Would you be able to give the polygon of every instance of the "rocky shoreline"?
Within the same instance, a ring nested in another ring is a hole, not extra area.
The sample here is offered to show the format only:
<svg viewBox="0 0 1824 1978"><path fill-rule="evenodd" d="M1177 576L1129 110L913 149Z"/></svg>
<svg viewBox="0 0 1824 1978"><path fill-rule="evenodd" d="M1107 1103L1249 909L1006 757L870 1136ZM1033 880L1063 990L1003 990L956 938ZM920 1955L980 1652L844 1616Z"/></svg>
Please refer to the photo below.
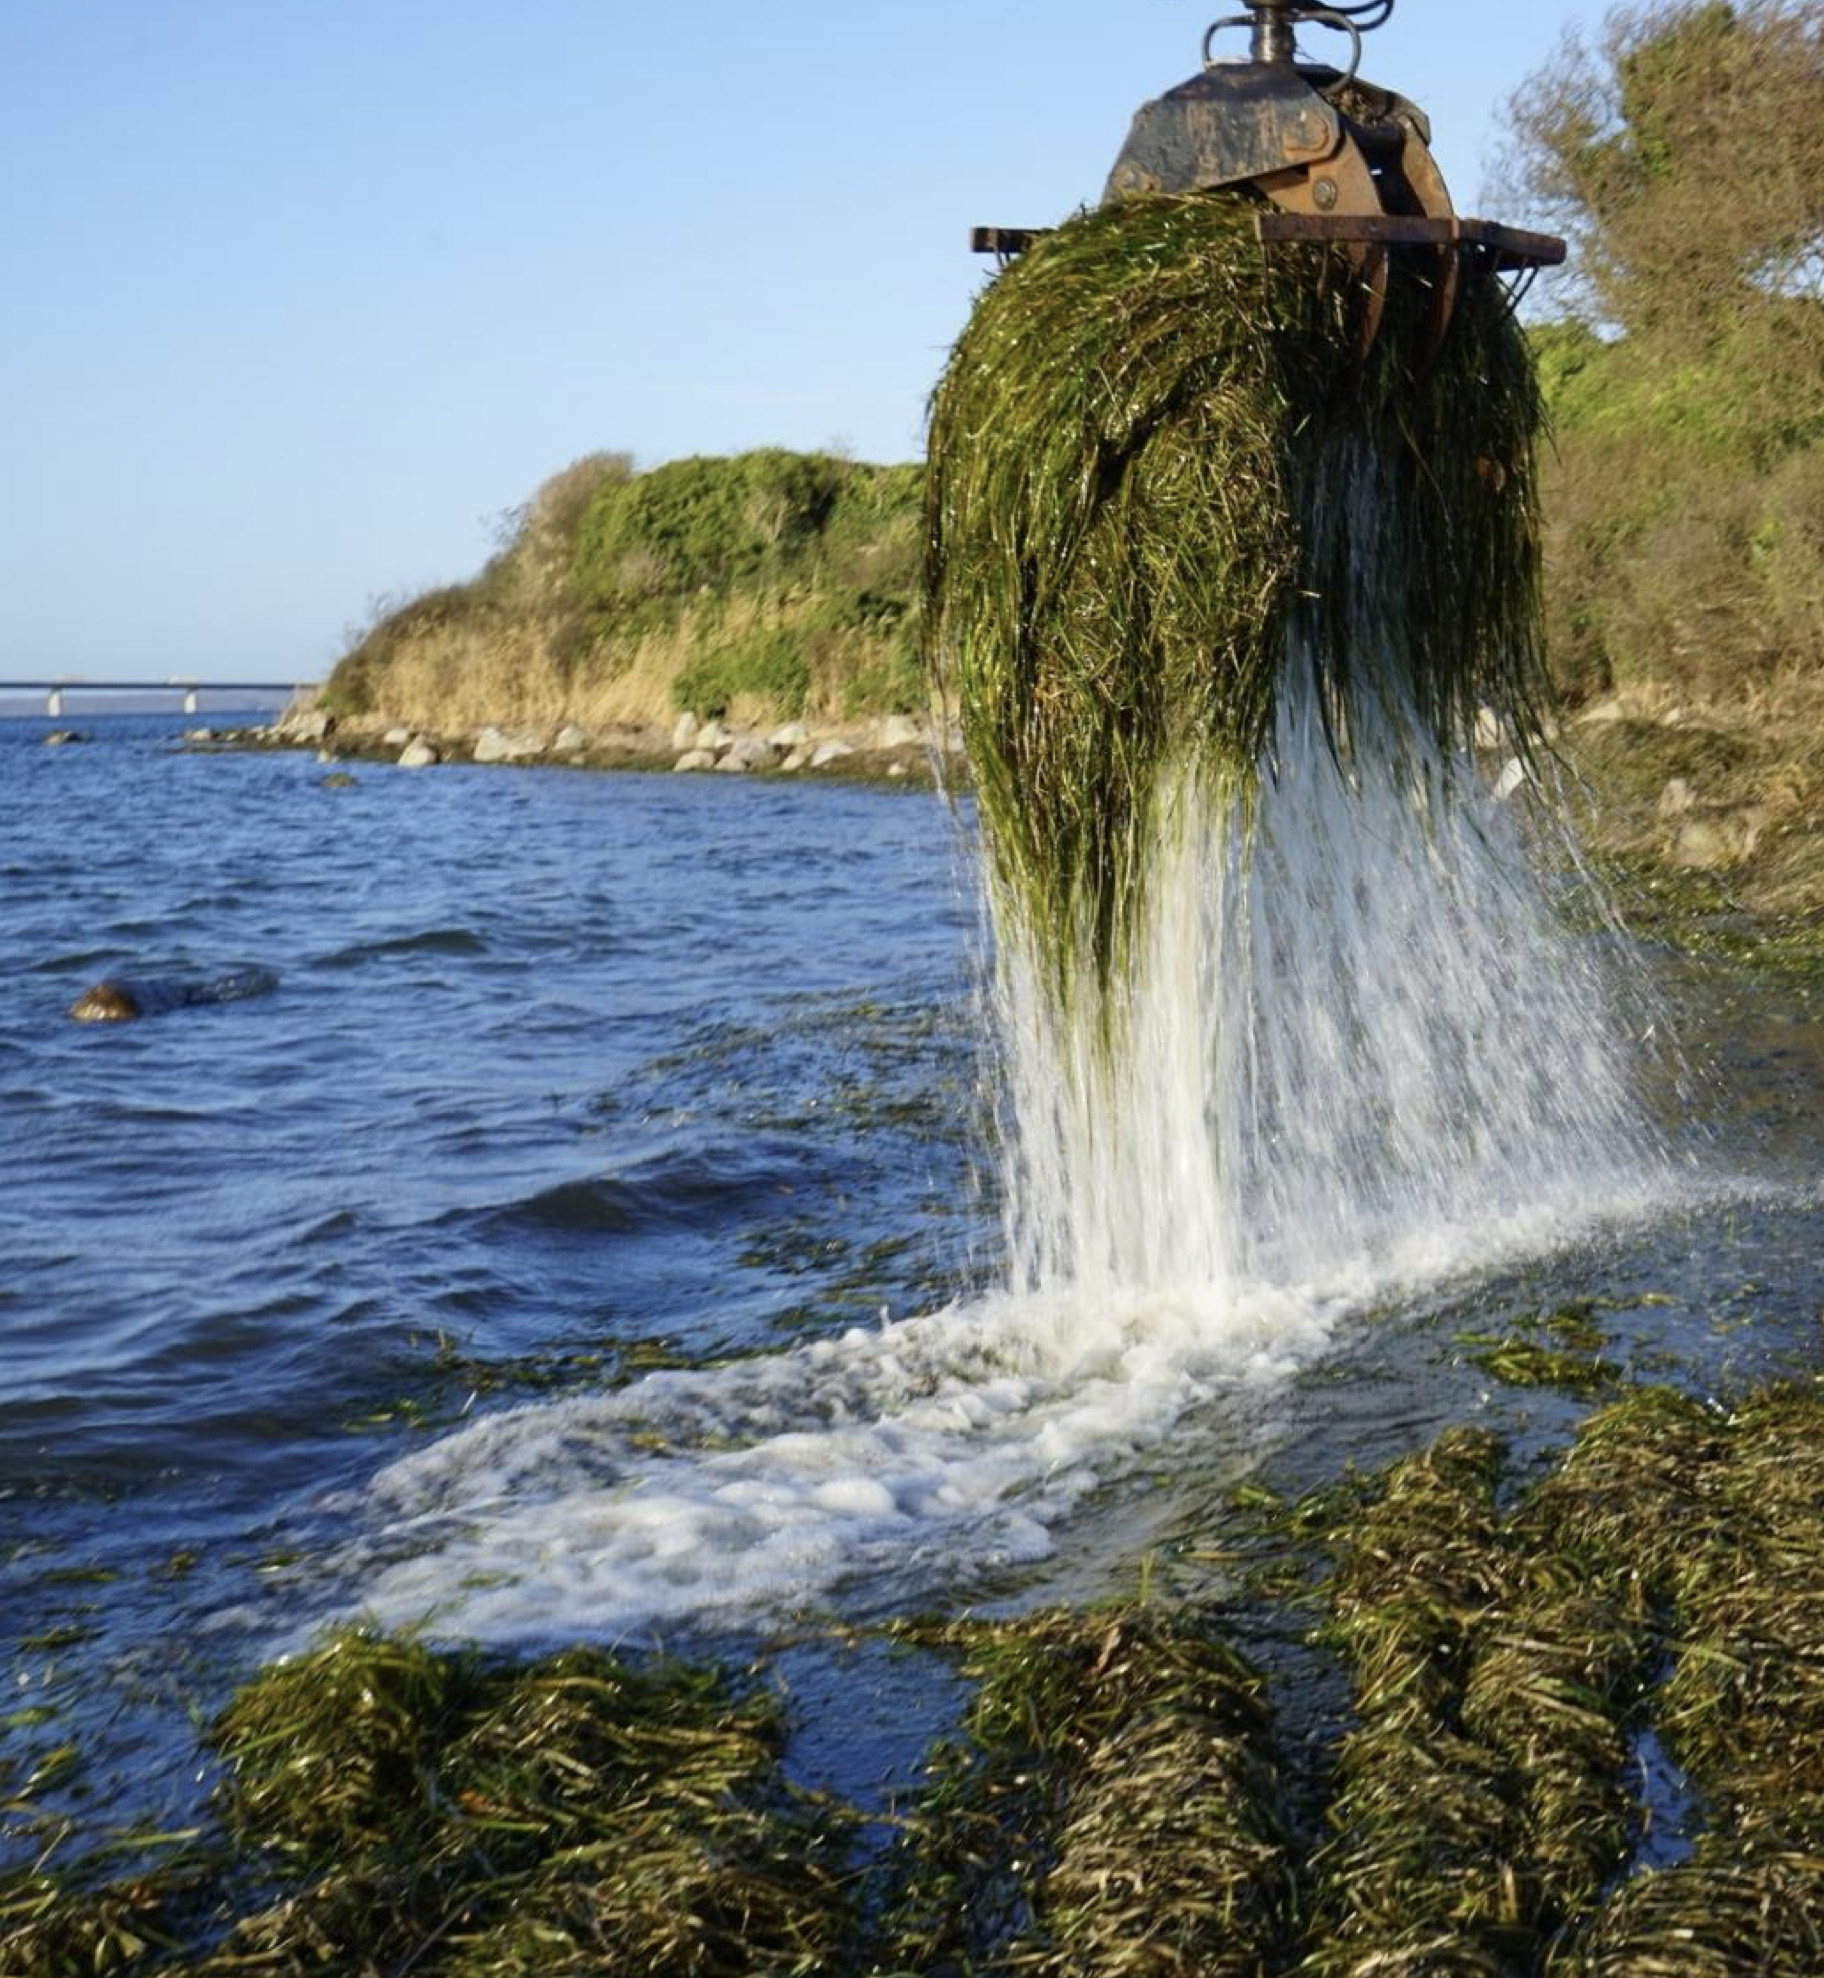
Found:
<svg viewBox="0 0 1824 1978"><path fill-rule="evenodd" d="M1553 805L1567 807L1584 851L1633 895L1647 878L1659 901L1649 919L1738 915L1779 926L1824 914L1824 743L1824 687L1786 682L1782 692L1744 698L1728 707L1679 703L1646 685L1614 693L1571 713L1549 731L1545 754L1558 765ZM190 748L313 750L324 763L375 762L422 769L448 763L731 774L923 788L964 786L970 775L957 727L929 716L885 715L846 722L730 723L683 714L670 723L498 722L474 730L436 732L387 721L340 716L303 694L266 726L189 730ZM1476 732L1478 758L1503 797L1534 780L1493 718ZM60 732L47 740L84 739Z"/></svg>
<svg viewBox="0 0 1824 1978"><path fill-rule="evenodd" d="M383 762L417 770L450 763L796 776L852 781L907 781L927 786L961 776L965 770L960 733L925 716L894 714L841 724L797 720L775 725L735 725L682 713L673 725L620 723L589 731L575 723L491 723L473 732L444 733L340 717L310 696L299 696L266 727L196 728L186 733L186 746L199 749L314 749L325 762L348 760Z"/></svg>

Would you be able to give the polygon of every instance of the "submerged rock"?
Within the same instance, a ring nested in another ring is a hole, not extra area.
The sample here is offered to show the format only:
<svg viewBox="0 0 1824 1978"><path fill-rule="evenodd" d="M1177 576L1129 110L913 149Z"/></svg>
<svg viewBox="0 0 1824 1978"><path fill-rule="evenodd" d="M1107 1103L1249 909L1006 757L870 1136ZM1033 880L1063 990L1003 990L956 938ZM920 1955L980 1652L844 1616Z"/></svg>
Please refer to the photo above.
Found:
<svg viewBox="0 0 1824 1978"><path fill-rule="evenodd" d="M113 1023L129 1021L179 1008L237 1001L266 993L277 987L279 978L273 971L257 966L231 972L208 980L187 982L161 978L106 978L83 993L66 1012L72 1020L88 1023Z"/></svg>
<svg viewBox="0 0 1824 1978"><path fill-rule="evenodd" d="M43 740L45 746L62 746L85 743L91 739L87 732L70 729L56 729L46 733Z"/></svg>

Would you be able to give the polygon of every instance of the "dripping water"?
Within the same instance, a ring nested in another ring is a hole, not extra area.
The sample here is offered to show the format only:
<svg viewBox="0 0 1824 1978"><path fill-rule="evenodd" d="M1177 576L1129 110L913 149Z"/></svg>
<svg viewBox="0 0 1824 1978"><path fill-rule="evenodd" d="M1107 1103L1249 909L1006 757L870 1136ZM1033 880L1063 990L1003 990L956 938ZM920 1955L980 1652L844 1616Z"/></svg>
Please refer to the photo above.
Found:
<svg viewBox="0 0 1824 1978"><path fill-rule="evenodd" d="M1485 789L1469 756L1444 753L1411 717L1358 699L1340 749L1307 665L1290 670L1269 765L1254 793L1188 766L1167 779L1159 807L1158 844L1129 968L1102 994L1053 995L1051 968L1016 918L1003 911L998 1021L1007 1063L1007 1236L1013 1284L1032 1296L1066 1287L1081 1305L1170 1289L1214 1311L1256 1284L1313 1281L1350 1267L1381 1275L1530 1226L1543 1236L1642 1186L1657 1163L1630 1073L1631 1051L1596 957L1567 938L1525 854L1516 812Z"/></svg>
<svg viewBox="0 0 1824 1978"><path fill-rule="evenodd" d="M1244 1461L1260 1394L1285 1389L1364 1311L1561 1244L1654 1202L1668 1178L1633 1090L1628 1042L1594 954L1565 937L1525 854L1519 819L1436 734L1451 727L1388 684L1415 678L1396 641L1405 572L1376 462L1343 452L1318 477L1307 520L1329 566L1349 572L1358 628L1345 666L1321 651L1316 623L1291 627L1272 740L1258 780L1217 773L1188 757L1160 784L1153 855L1125 963L1105 993L1064 993L1041 938L1012 899L992 897L1006 1258L999 1289L766 1356L654 1374L621 1389L509 1407L412 1452L375 1479L350 1567L373 1616L497 1640L730 1623L832 1604L851 1616L994 1591L1059 1550L1087 1503L1142 1497L1148 1470Z"/></svg>

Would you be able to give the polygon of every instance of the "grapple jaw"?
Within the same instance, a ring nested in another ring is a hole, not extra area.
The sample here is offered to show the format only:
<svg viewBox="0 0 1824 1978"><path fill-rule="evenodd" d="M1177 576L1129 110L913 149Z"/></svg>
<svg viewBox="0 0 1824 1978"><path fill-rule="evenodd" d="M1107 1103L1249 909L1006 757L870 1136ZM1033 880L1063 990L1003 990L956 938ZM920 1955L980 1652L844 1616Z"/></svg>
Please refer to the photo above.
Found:
<svg viewBox="0 0 1824 1978"><path fill-rule="evenodd" d="M1457 216L1430 148L1430 122L1415 104L1358 76L1362 29L1384 23L1395 0L1365 0L1325 7L1285 0L1247 0L1248 14L1218 21L1205 34L1202 72L1140 108L1107 182L1103 203L1150 192L1248 191L1261 201L1258 229L1262 242L1325 241L1340 244L1360 283L1362 349L1377 333L1395 255L1430 284L1436 333L1443 335L1464 276L1529 271L1563 261L1565 244L1558 238ZM1295 56L1294 28L1309 22L1348 34L1352 56L1346 70L1301 61ZM1217 33L1233 26L1252 30L1252 54L1245 60L1215 60L1210 52ZM1016 252L1033 236L1022 230L980 228L973 237L977 251Z"/></svg>

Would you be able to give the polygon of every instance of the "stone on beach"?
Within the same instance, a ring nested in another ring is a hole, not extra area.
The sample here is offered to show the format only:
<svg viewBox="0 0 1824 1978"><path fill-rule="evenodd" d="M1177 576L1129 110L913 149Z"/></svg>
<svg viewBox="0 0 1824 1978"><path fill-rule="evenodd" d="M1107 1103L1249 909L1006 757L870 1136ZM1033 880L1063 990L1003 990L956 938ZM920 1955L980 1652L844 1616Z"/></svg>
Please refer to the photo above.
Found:
<svg viewBox="0 0 1824 1978"><path fill-rule="evenodd" d="M473 748L473 760L478 763L493 763L519 760L544 754L546 745L542 730L526 727L504 728L489 724L478 733Z"/></svg>
<svg viewBox="0 0 1824 1978"><path fill-rule="evenodd" d="M760 736L744 736L733 741L716 763L717 770L743 773L758 769L770 768L777 758L777 752L772 744Z"/></svg>

